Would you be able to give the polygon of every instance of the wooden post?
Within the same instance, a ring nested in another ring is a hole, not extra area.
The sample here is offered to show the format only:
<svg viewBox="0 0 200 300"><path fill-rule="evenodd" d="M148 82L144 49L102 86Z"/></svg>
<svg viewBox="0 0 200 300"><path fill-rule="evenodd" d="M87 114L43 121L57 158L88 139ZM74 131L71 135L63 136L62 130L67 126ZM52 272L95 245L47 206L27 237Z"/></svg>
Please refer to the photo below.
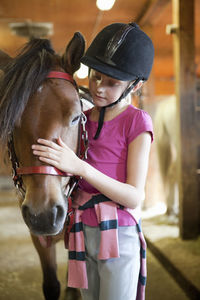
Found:
<svg viewBox="0 0 200 300"><path fill-rule="evenodd" d="M178 133L178 155L179 159L178 163L179 191L179 197L180 213L179 217L180 235L182 239L189 239L197 237L200 232L199 223L199 200L197 170L197 138L197 114L195 110L196 100L196 86L195 63L194 27L194 4L195 0L172 0L173 6L173 22L175 26L174 33L175 76L176 80L177 111Z"/></svg>

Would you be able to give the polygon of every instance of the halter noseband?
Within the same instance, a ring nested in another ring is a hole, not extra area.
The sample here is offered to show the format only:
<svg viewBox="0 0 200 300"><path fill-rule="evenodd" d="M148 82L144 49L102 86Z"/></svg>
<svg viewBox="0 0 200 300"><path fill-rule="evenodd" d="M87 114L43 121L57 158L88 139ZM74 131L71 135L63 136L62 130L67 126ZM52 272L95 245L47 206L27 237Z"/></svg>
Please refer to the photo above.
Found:
<svg viewBox="0 0 200 300"><path fill-rule="evenodd" d="M73 181L67 196L68 197L70 196L79 178L69 173L63 172L55 167L48 165L33 166L23 167L19 167L19 163L15 151L13 137L14 136L10 135L8 143L8 150L9 156L12 166L13 179L15 186L19 191L24 198L25 192L23 185L22 175L27 175L38 174L58 176L67 177L72 177ZM78 156L82 159L87 158L88 142L88 137L86 129L85 130L86 117L82 111L81 114L79 131L78 150ZM63 79L68 81L72 83L78 91L78 87L75 81L71 75L65 72L51 71L47 76L47 78L58 79Z"/></svg>

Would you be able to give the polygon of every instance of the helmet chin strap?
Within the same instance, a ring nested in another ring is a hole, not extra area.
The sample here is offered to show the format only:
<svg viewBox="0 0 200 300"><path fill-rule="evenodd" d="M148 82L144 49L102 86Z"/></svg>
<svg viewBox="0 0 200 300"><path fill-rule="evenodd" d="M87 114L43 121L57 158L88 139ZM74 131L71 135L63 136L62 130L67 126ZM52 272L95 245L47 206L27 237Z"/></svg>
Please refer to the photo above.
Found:
<svg viewBox="0 0 200 300"><path fill-rule="evenodd" d="M95 140L98 139L99 136L102 128L103 126L104 119L106 108L111 107L117 104L118 103L129 94L132 89L136 86L141 79L139 78L138 78L128 87L125 90L122 94L119 99L112 103L108 105L101 108L100 111L98 123L98 127L95 135L93 139Z"/></svg>

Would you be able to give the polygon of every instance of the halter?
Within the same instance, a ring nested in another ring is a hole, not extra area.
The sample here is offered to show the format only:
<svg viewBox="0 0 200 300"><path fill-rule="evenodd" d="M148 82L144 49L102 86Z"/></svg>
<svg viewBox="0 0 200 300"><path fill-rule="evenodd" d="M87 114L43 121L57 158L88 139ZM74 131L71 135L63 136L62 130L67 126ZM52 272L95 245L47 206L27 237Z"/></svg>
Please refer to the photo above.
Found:
<svg viewBox="0 0 200 300"><path fill-rule="evenodd" d="M14 146L13 136L10 134L8 142L8 150L9 156L12 166L12 176L15 186L18 190L24 199L25 193L26 192L23 183L22 175L28 175L37 174L50 175L55 176L70 177L70 189L68 193L67 198L69 198L79 179L80 178L69 173L63 172L55 167L48 165L32 166L20 167L19 162L17 158ZM86 118L85 114L82 111L79 124L79 131L78 148L77 155L82 159L87 158L88 142L88 136L87 132L85 128ZM70 74L63 72L51 71L47 76L47 78L52 78L63 79L68 81L72 83L77 90L78 87L72 76Z"/></svg>

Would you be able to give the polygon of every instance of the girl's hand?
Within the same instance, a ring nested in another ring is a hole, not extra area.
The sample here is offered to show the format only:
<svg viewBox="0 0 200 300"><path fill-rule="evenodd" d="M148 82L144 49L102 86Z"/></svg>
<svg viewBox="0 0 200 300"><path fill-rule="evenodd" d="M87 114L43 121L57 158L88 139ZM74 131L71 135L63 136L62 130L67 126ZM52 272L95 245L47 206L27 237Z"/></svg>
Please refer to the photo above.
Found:
<svg viewBox="0 0 200 300"><path fill-rule="evenodd" d="M58 140L58 144L55 143L51 141L43 139L39 139L36 141L40 144L32 145L33 153L35 155L39 156L39 160L40 160L45 163L49 164L57 168L62 171L73 174L74 175L80 175L80 166L82 161L76 155L62 140L59 136Z"/></svg>

